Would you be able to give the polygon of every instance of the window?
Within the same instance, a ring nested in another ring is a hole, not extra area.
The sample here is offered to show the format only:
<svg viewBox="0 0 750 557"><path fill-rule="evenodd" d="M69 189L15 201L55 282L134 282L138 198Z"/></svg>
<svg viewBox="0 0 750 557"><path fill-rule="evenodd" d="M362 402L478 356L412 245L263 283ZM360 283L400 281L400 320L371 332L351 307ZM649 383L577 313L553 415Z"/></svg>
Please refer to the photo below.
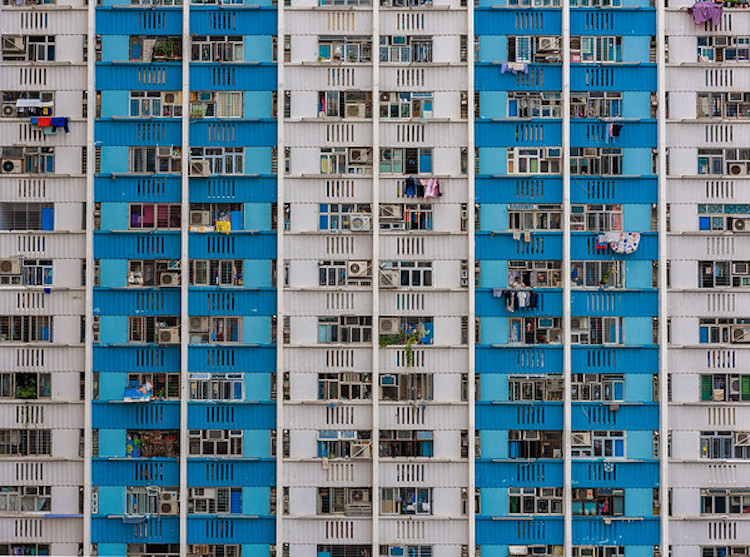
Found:
<svg viewBox="0 0 750 557"><path fill-rule="evenodd" d="M699 318L699 343L704 344L726 344L730 343L735 344L750 342L750 319L746 318Z"/></svg>
<svg viewBox="0 0 750 557"><path fill-rule="evenodd" d="M243 102L243 91L194 91L190 93L190 116L193 118L242 118L244 109Z"/></svg>
<svg viewBox="0 0 750 557"><path fill-rule="evenodd" d="M359 148L325 148L321 149L320 162L321 160L321 174L372 174L372 149L367 147Z"/></svg>
<svg viewBox="0 0 750 557"><path fill-rule="evenodd" d="M625 457L625 433L621 431L572 431L571 436L572 456L594 458L609 457L618 458Z"/></svg>
<svg viewBox="0 0 750 557"><path fill-rule="evenodd" d="M42 512L51 510L51 486L5 486L0 488L0 511L11 512Z"/></svg>
<svg viewBox="0 0 750 557"><path fill-rule="evenodd" d="M342 316L338 317L318 317L318 343L357 343L364 342L368 343L372 341L372 316Z"/></svg>
<svg viewBox="0 0 750 557"><path fill-rule="evenodd" d="M179 544L138 544L128 543L126 547L126 557L153 557L154 555L158 555L158 557L179 557ZM151 2L148 0L134 0L141 2L145 5ZM176 0L176 4L180 2L180 0ZM157 4L155 0L153 4Z"/></svg>
<svg viewBox="0 0 750 557"><path fill-rule="evenodd" d="M750 167L750 149L716 149L704 148L698 150L698 175L721 175L725 174L736 176L747 174Z"/></svg>
<svg viewBox="0 0 750 557"><path fill-rule="evenodd" d="M243 36L192 36L191 59L194 62L240 62L244 60L244 41Z"/></svg>
<svg viewBox="0 0 750 557"><path fill-rule="evenodd" d="M207 401L223 400L224 401L240 401L244 399L244 373L208 373L190 372L189 377L190 400Z"/></svg>
<svg viewBox="0 0 750 557"><path fill-rule="evenodd" d="M432 62L432 37L422 36L380 36L380 62L415 63L427 63Z"/></svg>
<svg viewBox="0 0 750 557"><path fill-rule="evenodd" d="M320 430L317 437L318 443L318 449L317 456L324 458L370 458L372 455L371 431L335 430Z"/></svg>
<svg viewBox="0 0 750 557"><path fill-rule="evenodd" d="M735 220L740 221L742 225L746 219L750 218L750 204L698 204L698 224L699 230L712 231L731 231L737 228ZM738 270L742 270L741 264ZM719 267L715 271L720 272Z"/></svg>
<svg viewBox="0 0 750 557"><path fill-rule="evenodd" d="M0 316L0 342L53 342L53 316L27 316L13 315L11 316Z"/></svg>
<svg viewBox="0 0 750 557"><path fill-rule="evenodd" d="M710 93L697 93L697 117L700 119L715 118L740 119L746 119L750 118L750 93L746 92L714 92Z"/></svg>
<svg viewBox="0 0 750 557"><path fill-rule="evenodd" d="M750 401L750 375L719 373L700 375L700 400L706 402L729 402Z"/></svg>
<svg viewBox="0 0 750 557"><path fill-rule="evenodd" d="M127 283L129 287L156 286L175 286L179 285L180 279L180 260L128 260L128 266Z"/></svg>
<svg viewBox="0 0 750 557"><path fill-rule="evenodd" d="M318 43L318 61L324 63L339 63L343 62L354 63L363 63L371 61L372 40L370 38L358 37L340 37L320 36Z"/></svg>
<svg viewBox="0 0 750 557"><path fill-rule="evenodd" d="M573 287L583 288L584 287L598 287L607 286L613 288L623 288L623 268L622 261L571 261L571 282Z"/></svg>
<svg viewBox="0 0 750 557"><path fill-rule="evenodd" d="M579 148L571 147L571 153L570 168L571 174L582 175L622 175L622 159L623 157L621 148Z"/></svg>
<svg viewBox="0 0 750 557"><path fill-rule="evenodd" d="M380 376L380 390L382 400L398 401L413 400L411 401L424 400L433 400L433 395L434 377L432 373L385 373Z"/></svg>
<svg viewBox="0 0 750 557"><path fill-rule="evenodd" d="M508 62L540 63L551 62L561 62L560 36L526 36L510 36L507 43L508 53Z"/></svg>
<svg viewBox="0 0 750 557"><path fill-rule="evenodd" d="M229 343L236 344L241 342L242 317L220 317L198 316L191 316L189 321L190 329L190 344L209 344L220 343L227 344Z"/></svg>
<svg viewBox="0 0 750 557"><path fill-rule="evenodd" d="M699 271L699 287L704 288L727 287L741 287L750 286L750 261L699 261L698 265ZM725 226L725 223L717 220L716 227ZM705 225L712 226L710 219Z"/></svg>
<svg viewBox="0 0 750 557"><path fill-rule="evenodd" d="M3 106L12 105L12 112L11 117L26 118L32 116L52 116L54 112L54 92L48 91L2 91L0 94ZM4 119L9 116L6 112L3 115Z"/></svg>
<svg viewBox="0 0 750 557"><path fill-rule="evenodd" d="M24 285L47 286L53 284L53 264L52 260L45 260L23 259L21 271Z"/></svg>
<svg viewBox="0 0 750 557"><path fill-rule="evenodd" d="M0 374L0 398L28 399L49 398L51 395L51 375L47 373L2 372Z"/></svg>
<svg viewBox="0 0 750 557"><path fill-rule="evenodd" d="M384 174L423 174L432 172L432 154L433 150L430 148L391 148L383 147L380 151L380 172Z"/></svg>
<svg viewBox="0 0 750 557"><path fill-rule="evenodd" d="M54 230L54 206L50 203L22 203L5 202L0 204L0 230L7 230L11 231L18 230Z"/></svg>
<svg viewBox="0 0 750 557"><path fill-rule="evenodd" d="M128 387L136 387L150 383L152 386L151 394L154 399L180 399L180 377L179 373L128 373Z"/></svg>
<svg viewBox="0 0 750 557"><path fill-rule="evenodd" d="M508 284L511 285L518 283L523 286L535 288L561 288L562 265L560 261L527 261L508 261Z"/></svg>
<svg viewBox="0 0 750 557"><path fill-rule="evenodd" d="M357 400L370 399L372 395L372 374L361 372L335 372L331 373L318 373L318 400Z"/></svg>
<svg viewBox="0 0 750 557"><path fill-rule="evenodd" d="M700 434L700 458L705 459L750 459L750 432L712 431L702 431Z"/></svg>
<svg viewBox="0 0 750 557"><path fill-rule="evenodd" d="M371 284L371 273L369 261L337 261L325 260L318 262L319 286L361 285L366 286ZM350 218L346 216L343 218Z"/></svg>
<svg viewBox="0 0 750 557"><path fill-rule="evenodd" d="M175 329L179 327L179 317L173 316L152 316L148 317L132 316L128 316L128 341L140 343L155 343L161 340L158 337L159 330L167 328Z"/></svg>
<svg viewBox="0 0 750 557"><path fill-rule="evenodd" d="M50 544L24 543L0 543L0 555L51 555L50 548ZM26 0L26 4L41 3L41 0ZM16 5L15 3L11 4L6 0L3 5Z"/></svg>
<svg viewBox="0 0 750 557"><path fill-rule="evenodd" d="M509 343L533 345L540 344L558 344L561 340L561 318L555 317L529 317L515 318L508 319L509 333Z"/></svg>
<svg viewBox="0 0 750 557"><path fill-rule="evenodd" d="M239 544L188 544L188 555L199 554L203 557L241 557L242 551L242 546ZM221 4L227 4L234 3L233 0L221 0ZM205 3L210 3L210 0L205 0ZM162 557L161 553L158 557ZM166 557L172 557L170 556L163 556ZM179 550L177 554L179 556Z"/></svg>
<svg viewBox="0 0 750 557"><path fill-rule="evenodd" d="M614 92L592 91L590 92L575 92L571 93L571 118L618 118L622 116L622 92Z"/></svg>
<svg viewBox="0 0 750 557"><path fill-rule="evenodd" d="M318 93L318 117L355 118L372 118L372 94L368 92L328 91Z"/></svg>
<svg viewBox="0 0 750 557"><path fill-rule="evenodd" d="M620 344L622 333L622 317L571 317L571 344L580 345L613 344Z"/></svg>
<svg viewBox="0 0 750 557"><path fill-rule="evenodd" d="M162 117L162 91L130 91L130 117Z"/></svg>
<svg viewBox="0 0 750 557"><path fill-rule="evenodd" d="M3 35L2 40L2 56L4 61L42 62L55 60L55 36L33 35Z"/></svg>
<svg viewBox="0 0 750 557"><path fill-rule="evenodd" d="M380 92L379 114L381 119L409 119L414 118L425 119L432 118L433 114L433 92Z"/></svg>
<svg viewBox="0 0 750 557"><path fill-rule="evenodd" d="M381 275L381 286L387 286L414 287L429 287L433 286L433 262L427 261L385 261L381 263L382 274ZM390 276L394 277L395 283L389 284Z"/></svg>
<svg viewBox="0 0 750 557"><path fill-rule="evenodd" d="M559 205L518 205L510 204L508 207L508 228L511 230L560 230L562 217L561 210Z"/></svg>
<svg viewBox="0 0 750 557"><path fill-rule="evenodd" d="M331 515L338 514L348 516L371 516L372 512L371 489L358 487L354 488L348 487L326 487L317 489L317 513L320 515Z"/></svg>
<svg viewBox="0 0 750 557"><path fill-rule="evenodd" d="M0 456L12 456L10 457L49 455L51 454L51 430L43 429L0 429Z"/></svg>
<svg viewBox="0 0 750 557"><path fill-rule="evenodd" d="M561 107L562 105L560 93L554 93L533 91L535 92L508 92L508 117L513 118L561 118Z"/></svg>
<svg viewBox="0 0 750 557"><path fill-rule="evenodd" d="M616 546L573 546L573 557L625 557L625 548ZM617 1L619 6L619 0L612 0L613 2ZM588 1L586 0L578 0L581 1ZM606 2L608 0L602 0Z"/></svg>
<svg viewBox="0 0 750 557"><path fill-rule="evenodd" d="M380 457L390 457L394 458L403 457L433 457L433 431L399 430L380 430L380 442L379 453Z"/></svg>
<svg viewBox="0 0 750 557"><path fill-rule="evenodd" d="M319 204L319 225L318 229L322 231L332 231L351 230L352 216L371 215L371 208L370 204Z"/></svg>
<svg viewBox="0 0 750 557"><path fill-rule="evenodd" d="M562 458L562 433L558 431L522 430L511 430L509 433L509 458L513 459L552 458Z"/></svg>
<svg viewBox="0 0 750 557"><path fill-rule="evenodd" d="M178 204L144 204L137 203L129 205L129 229L179 229L181 225L181 206Z"/></svg>
<svg viewBox="0 0 750 557"><path fill-rule="evenodd" d="M242 456L242 445L243 437L242 430L189 430L189 454L192 456Z"/></svg>
<svg viewBox="0 0 750 557"><path fill-rule="evenodd" d="M433 514L432 501L432 488L400 487L402 488L381 488L381 504L380 515L429 515Z"/></svg>
<svg viewBox="0 0 750 557"><path fill-rule="evenodd" d="M50 174L55 172L55 164L54 147L4 147L2 150L2 159L7 163L13 163L13 173L42 174Z"/></svg>
<svg viewBox="0 0 750 557"><path fill-rule="evenodd" d="M167 62L180 61L182 58L182 41L180 36L131 36L129 41L130 47L130 52L129 57L131 61L154 62Z"/></svg>
<svg viewBox="0 0 750 557"><path fill-rule="evenodd" d="M561 172L560 167L561 148L526 148L512 147L507 149L508 165L508 174L558 174Z"/></svg>
<svg viewBox="0 0 750 557"><path fill-rule="evenodd" d="M127 458L140 458L163 457L174 458L179 456L180 451L179 434L179 430L142 430L138 431L128 430L126 433L126 441L125 446ZM147 480L152 477L147 473Z"/></svg>
<svg viewBox="0 0 750 557"><path fill-rule="evenodd" d="M380 556L393 556L402 555L406 557L433 557L432 546L426 545L408 545L404 546L386 545L380 545ZM392 0L394 3L400 0ZM390 0L382 0L386 2Z"/></svg>
<svg viewBox="0 0 750 557"><path fill-rule="evenodd" d="M595 488L593 489L578 488L573 489L572 512L573 515L617 516L624 516L624 489Z"/></svg>
<svg viewBox="0 0 750 557"><path fill-rule="evenodd" d="M192 147L190 151L191 161L198 160L205 160L209 161L210 174L239 175L244 173L244 148L240 147Z"/></svg>
<svg viewBox="0 0 750 557"><path fill-rule="evenodd" d="M704 488L700 490L701 494L701 514L750 514L750 489L712 489Z"/></svg>
<svg viewBox="0 0 750 557"><path fill-rule="evenodd" d="M361 557L368 554L371 549L371 545L319 545L317 547L317 555L324 555L332 557ZM343 5L369 5L371 0L319 0L321 5L333 5L335 1L337 6L341 1Z"/></svg>
<svg viewBox="0 0 750 557"><path fill-rule="evenodd" d="M562 514L563 511L562 488L519 488L511 487L508 489L509 505L509 514Z"/></svg>
<svg viewBox="0 0 750 557"><path fill-rule="evenodd" d="M557 7L561 6L561 0L509 0L508 5L513 6L521 6L544 7Z"/></svg>
<svg viewBox="0 0 750 557"><path fill-rule="evenodd" d="M510 376L508 380L509 384L509 400L514 401L563 401L563 381L561 375L526 375L524 376Z"/></svg>
<svg viewBox="0 0 750 557"><path fill-rule="evenodd" d="M188 490L188 514L240 514L242 511L242 489L238 487L213 487L209 488L197 487L190 487Z"/></svg>
<svg viewBox="0 0 750 557"><path fill-rule="evenodd" d="M703 62L748 61L750 53L750 36L728 36L697 36L697 62Z"/></svg>
<svg viewBox="0 0 750 557"><path fill-rule="evenodd" d="M125 516L132 517L140 517L159 514L159 505L160 491L158 488L140 487L129 487L126 488Z"/></svg>
<svg viewBox="0 0 750 557"><path fill-rule="evenodd" d="M129 147L129 167L131 173L140 174L150 173L169 174L179 173L181 169L181 150L177 148L162 147L158 148L144 147Z"/></svg>
<svg viewBox="0 0 750 557"><path fill-rule="evenodd" d="M700 557L737 557L750 555L750 546L701 546L701 553Z"/></svg>
<svg viewBox="0 0 750 557"><path fill-rule="evenodd" d="M433 317L416 317L381 317L380 322L380 341L381 347L391 344L405 344L407 339L411 339L411 344L422 345L428 345L433 343Z"/></svg>
<svg viewBox="0 0 750 557"><path fill-rule="evenodd" d="M608 36L571 36L570 40L571 62L595 63L618 62L622 61L621 44L621 37Z"/></svg>
<svg viewBox="0 0 750 557"><path fill-rule="evenodd" d="M243 260L190 260L190 284L198 286L241 286L243 283Z"/></svg>
<svg viewBox="0 0 750 557"><path fill-rule="evenodd" d="M624 375L588 374L573 373L571 379L571 392L573 401L624 401Z"/></svg>

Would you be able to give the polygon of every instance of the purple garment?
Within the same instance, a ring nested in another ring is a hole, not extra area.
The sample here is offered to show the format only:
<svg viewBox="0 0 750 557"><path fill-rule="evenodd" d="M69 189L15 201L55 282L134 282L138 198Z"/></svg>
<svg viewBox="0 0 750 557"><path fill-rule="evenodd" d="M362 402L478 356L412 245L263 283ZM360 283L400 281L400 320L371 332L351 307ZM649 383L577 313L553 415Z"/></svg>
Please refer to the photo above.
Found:
<svg viewBox="0 0 750 557"><path fill-rule="evenodd" d="M687 11L692 14L695 24L701 24L709 20L711 20L715 26L720 23L723 10L723 5L712 2L696 2L694 6Z"/></svg>

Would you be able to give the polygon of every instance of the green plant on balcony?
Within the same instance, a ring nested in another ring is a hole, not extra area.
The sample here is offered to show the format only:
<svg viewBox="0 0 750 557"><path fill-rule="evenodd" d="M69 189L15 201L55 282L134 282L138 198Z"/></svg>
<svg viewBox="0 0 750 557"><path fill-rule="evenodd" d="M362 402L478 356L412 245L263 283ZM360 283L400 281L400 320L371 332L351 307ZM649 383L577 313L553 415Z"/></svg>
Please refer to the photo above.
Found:
<svg viewBox="0 0 750 557"><path fill-rule="evenodd" d="M37 399L37 390L36 381L32 379L25 385L17 387L15 395L17 399Z"/></svg>

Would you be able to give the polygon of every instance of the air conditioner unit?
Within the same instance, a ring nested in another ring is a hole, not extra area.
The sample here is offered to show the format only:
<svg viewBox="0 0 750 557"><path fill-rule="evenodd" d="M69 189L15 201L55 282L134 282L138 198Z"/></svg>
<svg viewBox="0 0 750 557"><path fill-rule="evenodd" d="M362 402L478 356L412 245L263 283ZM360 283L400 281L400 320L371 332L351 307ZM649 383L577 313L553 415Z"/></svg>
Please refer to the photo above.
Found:
<svg viewBox="0 0 750 557"><path fill-rule="evenodd" d="M213 100L213 92L200 92L198 93L197 94L197 100L200 102L209 102Z"/></svg>
<svg viewBox="0 0 750 557"><path fill-rule="evenodd" d="M740 175L746 173L745 170L744 165L739 163L730 163L728 166L728 170L729 174L734 175Z"/></svg>
<svg viewBox="0 0 750 557"><path fill-rule="evenodd" d="M180 327L166 327L159 329L158 334L158 344L175 344L180 342Z"/></svg>
<svg viewBox="0 0 750 557"><path fill-rule="evenodd" d="M381 317L379 320L379 327L380 333L387 334L395 334L400 332L401 324L401 318L385 317Z"/></svg>
<svg viewBox="0 0 750 557"><path fill-rule="evenodd" d="M386 92L382 92L380 95L380 101L383 102L388 102L390 99L391 98L390 93Z"/></svg>
<svg viewBox="0 0 750 557"><path fill-rule="evenodd" d="M10 117L15 116L16 112L16 107L14 103L2 103L2 112L1 112L3 117Z"/></svg>
<svg viewBox="0 0 750 557"><path fill-rule="evenodd" d="M728 100L731 102L742 102L743 100L743 93L741 92L729 92L728 95Z"/></svg>
<svg viewBox="0 0 750 557"><path fill-rule="evenodd" d="M172 502L159 502L159 515L175 515L179 514L179 505L177 501Z"/></svg>
<svg viewBox="0 0 750 557"><path fill-rule="evenodd" d="M571 441L572 445L585 446L589 446L591 443L591 432L580 432L576 433L571 433Z"/></svg>
<svg viewBox="0 0 750 557"><path fill-rule="evenodd" d="M744 218L733 218L731 227L733 231L743 232L750 231L750 219Z"/></svg>
<svg viewBox="0 0 750 557"><path fill-rule="evenodd" d="M399 219L403 218L403 206L399 204L381 204L380 207L380 217L387 219Z"/></svg>
<svg viewBox="0 0 750 557"><path fill-rule="evenodd" d="M741 392L741 382L740 378L732 378L730 381L730 386L729 390L730 394L734 394L739 395Z"/></svg>
<svg viewBox="0 0 750 557"><path fill-rule="evenodd" d="M347 104L345 107L345 114L347 118L365 118L366 114L366 106L363 104Z"/></svg>
<svg viewBox="0 0 750 557"><path fill-rule="evenodd" d="M393 374L385 374L380 376L380 386L395 386L397 383L397 376Z"/></svg>
<svg viewBox="0 0 750 557"><path fill-rule="evenodd" d="M362 504L370 502L370 494L369 490L365 489L351 489L349 493L349 498L351 503L358 503Z"/></svg>
<svg viewBox="0 0 750 557"><path fill-rule="evenodd" d="M384 288L398 288L400 285L399 276L399 272L396 270L387 269L389 270L380 270L380 286Z"/></svg>
<svg viewBox="0 0 750 557"><path fill-rule="evenodd" d="M171 157L172 153L172 147L170 146L158 146L157 149L157 156L160 157Z"/></svg>
<svg viewBox="0 0 750 557"><path fill-rule="evenodd" d="M180 283L180 273L174 272L164 272L159 275L159 286L178 286Z"/></svg>
<svg viewBox="0 0 750 557"><path fill-rule="evenodd" d="M25 52L25 44L24 37L20 35L6 35L2 37L2 51L7 54L14 53L21 53Z"/></svg>
<svg viewBox="0 0 750 557"><path fill-rule="evenodd" d="M586 156L597 156L598 152L597 148L584 148L583 151L583 155Z"/></svg>
<svg viewBox="0 0 750 557"><path fill-rule="evenodd" d="M750 432L735 432L735 446L750 446Z"/></svg>
<svg viewBox="0 0 750 557"><path fill-rule="evenodd" d="M99 495L98 491L92 491L91 494L91 514L94 515L98 514L99 510Z"/></svg>
<svg viewBox="0 0 750 557"><path fill-rule="evenodd" d="M508 546L508 556L528 556L528 546Z"/></svg>
<svg viewBox="0 0 750 557"><path fill-rule="evenodd" d="M534 440L538 440L541 438L540 435L540 431L536 430L527 430L525 433L524 439L529 441Z"/></svg>
<svg viewBox="0 0 750 557"><path fill-rule="evenodd" d="M371 216L366 214L358 213L353 213L350 218L350 231L366 231L371 229Z"/></svg>
<svg viewBox="0 0 750 557"><path fill-rule="evenodd" d="M207 438L210 439L223 439L223 430L209 430L207 433Z"/></svg>
<svg viewBox="0 0 750 557"><path fill-rule="evenodd" d="M200 316L198 317L190 317L189 326L191 332L199 332L208 331L209 327L209 316Z"/></svg>
<svg viewBox="0 0 750 557"><path fill-rule="evenodd" d="M351 449L350 456L353 457L364 458L368 458L372 456L372 450L370 441L363 443L351 443Z"/></svg>
<svg viewBox="0 0 750 557"><path fill-rule="evenodd" d="M736 325L732 327L732 343L750 343L750 326L746 325Z"/></svg>
<svg viewBox="0 0 750 557"><path fill-rule="evenodd" d="M163 94L163 101L165 104L180 105L182 104L182 92L169 92Z"/></svg>
<svg viewBox="0 0 750 557"><path fill-rule="evenodd" d="M351 149L349 155L349 161L352 163L365 163L369 161L368 153L368 149Z"/></svg>
<svg viewBox="0 0 750 557"><path fill-rule="evenodd" d="M347 274L348 278L354 278L363 277L367 276L368 266L368 261L350 261L347 266Z"/></svg>
<svg viewBox="0 0 750 557"><path fill-rule="evenodd" d="M206 210L195 210L190 212L190 224L197 226L206 226L210 225L211 221L211 215L210 211Z"/></svg>
<svg viewBox="0 0 750 557"><path fill-rule="evenodd" d="M20 259L0 259L0 274L20 274Z"/></svg>
<svg viewBox="0 0 750 557"><path fill-rule="evenodd" d="M195 177L205 177L209 176L211 172L211 168L208 160L191 160L189 167L189 175Z"/></svg>
<svg viewBox="0 0 750 557"><path fill-rule="evenodd" d="M194 555L210 555L210 544L193 544L191 553Z"/></svg>
<svg viewBox="0 0 750 557"><path fill-rule="evenodd" d="M3 174L19 174L23 173L23 159L2 159L0 166Z"/></svg>
<svg viewBox="0 0 750 557"><path fill-rule="evenodd" d="M538 42L538 51L554 51L559 49L560 42L558 37L539 37Z"/></svg>
<svg viewBox="0 0 750 557"><path fill-rule="evenodd" d="M586 319L584 318L571 318L571 330L580 330L585 328L586 326Z"/></svg>
<svg viewBox="0 0 750 557"><path fill-rule="evenodd" d="M739 275L743 275L750 274L750 264L747 262L734 262L732 269L734 274Z"/></svg>

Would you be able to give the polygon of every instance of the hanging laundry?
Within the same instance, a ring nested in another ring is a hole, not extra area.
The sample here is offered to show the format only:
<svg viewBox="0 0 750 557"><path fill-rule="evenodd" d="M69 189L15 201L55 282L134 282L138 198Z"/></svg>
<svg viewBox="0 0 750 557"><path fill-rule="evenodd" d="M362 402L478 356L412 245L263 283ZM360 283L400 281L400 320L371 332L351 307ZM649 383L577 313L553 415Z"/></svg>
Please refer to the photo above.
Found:
<svg viewBox="0 0 750 557"><path fill-rule="evenodd" d="M50 125L54 128L62 127L64 129L65 133L69 133L69 117L50 117Z"/></svg>
<svg viewBox="0 0 750 557"><path fill-rule="evenodd" d="M492 291L492 296L496 298L499 298L503 296L503 290L498 288L493 288Z"/></svg>
<svg viewBox="0 0 750 557"><path fill-rule="evenodd" d="M528 73L528 64L521 62L510 62L501 64L501 74L510 73L514 74L523 73Z"/></svg>
<svg viewBox="0 0 750 557"><path fill-rule="evenodd" d="M39 117L36 122L39 127L48 127L52 125L51 122L52 118L50 117Z"/></svg>
<svg viewBox="0 0 750 557"><path fill-rule="evenodd" d="M408 197L414 197L416 194L416 180L410 176L406 178L404 186L404 195Z"/></svg>
<svg viewBox="0 0 750 557"><path fill-rule="evenodd" d="M619 123L615 123L611 124L612 127L611 132L611 136L614 137L618 137L623 126Z"/></svg>
<svg viewBox="0 0 750 557"><path fill-rule="evenodd" d="M436 198L438 190L438 181L434 178L429 180L425 188L425 192L424 197L427 198Z"/></svg>
<svg viewBox="0 0 750 557"><path fill-rule="evenodd" d="M713 2L696 2L693 7L687 9L688 11L693 17L695 24L699 25L711 20L714 25L718 25L721 21L721 17L723 12L723 5Z"/></svg>
<svg viewBox="0 0 750 557"><path fill-rule="evenodd" d="M530 290L525 289L521 290L512 289L508 290L502 290L501 294L504 300L505 305L508 312L514 312L521 309L537 309L539 299L537 294ZM495 295L495 289L493 289L493 297L501 297Z"/></svg>
<svg viewBox="0 0 750 557"><path fill-rule="evenodd" d="M421 179L417 181L416 189L416 193L417 197L424 197L425 193L426 185L427 187L428 180L424 179Z"/></svg>
<svg viewBox="0 0 750 557"><path fill-rule="evenodd" d="M615 253L626 254L634 253L638 248L640 240L640 233L633 232L629 233L623 232L606 232L598 235L598 248L602 245L610 247Z"/></svg>

